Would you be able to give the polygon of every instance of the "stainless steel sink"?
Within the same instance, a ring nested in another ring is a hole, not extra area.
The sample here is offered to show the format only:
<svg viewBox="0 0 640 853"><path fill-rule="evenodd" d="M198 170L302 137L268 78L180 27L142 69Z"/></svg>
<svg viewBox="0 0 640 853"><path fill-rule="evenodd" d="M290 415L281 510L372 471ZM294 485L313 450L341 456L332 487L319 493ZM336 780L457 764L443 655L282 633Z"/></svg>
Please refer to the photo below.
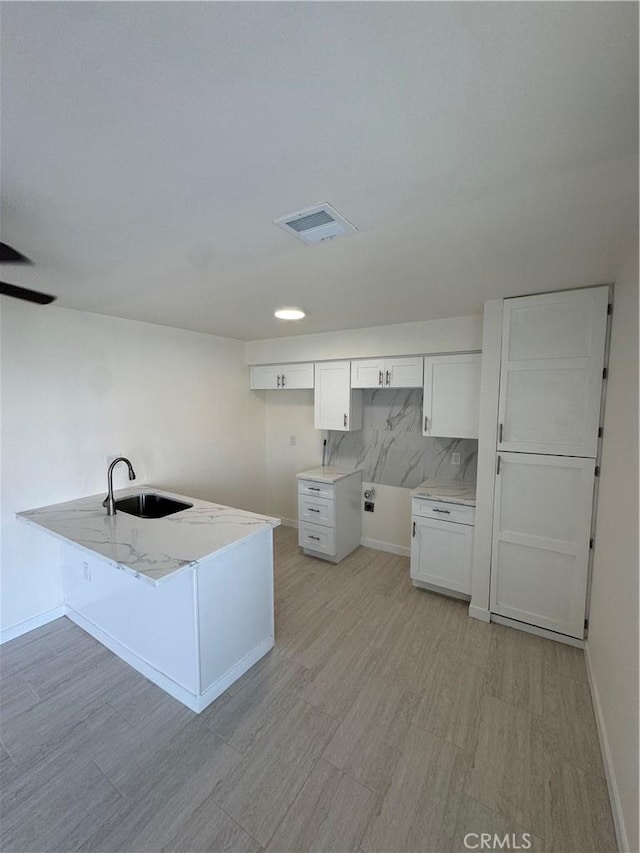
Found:
<svg viewBox="0 0 640 853"><path fill-rule="evenodd" d="M114 501L116 510L142 518L162 518L193 506L192 504L180 501L153 493L142 493Z"/></svg>

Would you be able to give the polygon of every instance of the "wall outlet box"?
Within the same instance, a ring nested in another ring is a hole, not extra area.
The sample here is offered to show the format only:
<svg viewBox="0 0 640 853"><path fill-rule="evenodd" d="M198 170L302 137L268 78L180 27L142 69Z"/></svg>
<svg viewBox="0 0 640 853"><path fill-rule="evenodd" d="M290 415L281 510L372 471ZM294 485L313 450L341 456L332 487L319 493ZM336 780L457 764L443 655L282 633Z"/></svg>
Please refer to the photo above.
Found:
<svg viewBox="0 0 640 853"><path fill-rule="evenodd" d="M374 511L374 503L371 501L365 501L364 504L364 511L373 513Z"/></svg>

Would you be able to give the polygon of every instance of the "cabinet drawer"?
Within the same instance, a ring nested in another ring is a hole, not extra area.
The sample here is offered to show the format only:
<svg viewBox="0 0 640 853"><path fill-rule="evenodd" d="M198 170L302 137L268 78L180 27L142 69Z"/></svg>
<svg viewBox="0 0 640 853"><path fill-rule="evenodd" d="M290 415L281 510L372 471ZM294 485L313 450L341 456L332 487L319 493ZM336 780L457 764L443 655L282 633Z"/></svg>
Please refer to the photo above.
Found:
<svg viewBox="0 0 640 853"><path fill-rule="evenodd" d="M298 502L298 518L299 522L308 522L330 527L335 527L335 501L323 498L319 498L303 495L299 495Z"/></svg>
<svg viewBox="0 0 640 853"><path fill-rule="evenodd" d="M331 500L334 500L334 485L315 481L299 479L298 482L298 494L324 498Z"/></svg>
<svg viewBox="0 0 640 853"><path fill-rule="evenodd" d="M412 498L412 515L421 517L438 519L442 521L447 521L470 525L474 525L475 519L475 507L464 505L440 501L434 501L421 498Z"/></svg>
<svg viewBox="0 0 640 853"><path fill-rule="evenodd" d="M335 540L334 529L306 522L300 522L298 530L298 543L301 547L320 552L331 556L335 554Z"/></svg>

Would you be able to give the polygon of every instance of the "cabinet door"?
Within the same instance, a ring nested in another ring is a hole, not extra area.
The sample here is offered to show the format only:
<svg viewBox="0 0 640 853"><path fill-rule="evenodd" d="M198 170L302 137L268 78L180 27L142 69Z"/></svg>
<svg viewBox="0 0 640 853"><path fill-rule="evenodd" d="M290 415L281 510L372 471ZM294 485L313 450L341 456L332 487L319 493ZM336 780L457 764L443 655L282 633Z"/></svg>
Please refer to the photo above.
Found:
<svg viewBox="0 0 640 853"><path fill-rule="evenodd" d="M607 319L608 287L581 290L510 299L504 301L502 356L499 409L499 450L590 457L596 457Z"/></svg>
<svg viewBox="0 0 640 853"><path fill-rule="evenodd" d="M363 359L351 361L351 388L374 388L383 387L385 376L383 359Z"/></svg>
<svg viewBox="0 0 640 853"><path fill-rule="evenodd" d="M315 428L339 431L359 430L362 425L362 392L357 390L352 391L350 377L350 361L317 363L315 367L314 422Z"/></svg>
<svg viewBox="0 0 640 853"><path fill-rule="evenodd" d="M416 387L422 387L423 383L423 357L418 357L396 358L386 359L384 367L384 380L387 387L405 388Z"/></svg>
<svg viewBox="0 0 640 853"><path fill-rule="evenodd" d="M593 459L500 452L495 486L493 538L491 568L491 612L578 638L583 639L589 562L589 547L595 464Z"/></svg>
<svg viewBox="0 0 640 853"><path fill-rule="evenodd" d="M416 580L467 595L471 595L471 579L473 527L465 525L418 517L412 519L411 568L411 577Z"/></svg>
<svg viewBox="0 0 640 853"><path fill-rule="evenodd" d="M280 365L270 365L266 366L261 365L257 366L251 366L250 371L250 389L255 390L264 390L275 389L280 387L282 369Z"/></svg>
<svg viewBox="0 0 640 853"><path fill-rule="evenodd" d="M281 387L285 389L312 389L314 386L314 367L313 363L303 363L297 364L282 365L281 369Z"/></svg>
<svg viewBox="0 0 640 853"><path fill-rule="evenodd" d="M424 357L423 435L435 437L466 438L478 438L480 374L481 354L463 355Z"/></svg>

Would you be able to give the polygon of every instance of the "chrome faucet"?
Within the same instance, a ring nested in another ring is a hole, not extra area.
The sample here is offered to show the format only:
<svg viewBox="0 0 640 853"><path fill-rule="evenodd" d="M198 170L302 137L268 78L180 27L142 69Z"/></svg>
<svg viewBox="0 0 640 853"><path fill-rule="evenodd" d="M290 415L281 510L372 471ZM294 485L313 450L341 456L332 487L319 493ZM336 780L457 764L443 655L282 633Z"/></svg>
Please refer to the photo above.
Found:
<svg viewBox="0 0 640 853"><path fill-rule="evenodd" d="M128 467L128 472L129 480L134 480L136 475L130 461L124 457L118 457L110 463L107 474L108 486L108 493L106 498L104 499L103 504L107 509L107 515L112 516L116 514L115 503L113 493L113 468L120 462L125 462Z"/></svg>

